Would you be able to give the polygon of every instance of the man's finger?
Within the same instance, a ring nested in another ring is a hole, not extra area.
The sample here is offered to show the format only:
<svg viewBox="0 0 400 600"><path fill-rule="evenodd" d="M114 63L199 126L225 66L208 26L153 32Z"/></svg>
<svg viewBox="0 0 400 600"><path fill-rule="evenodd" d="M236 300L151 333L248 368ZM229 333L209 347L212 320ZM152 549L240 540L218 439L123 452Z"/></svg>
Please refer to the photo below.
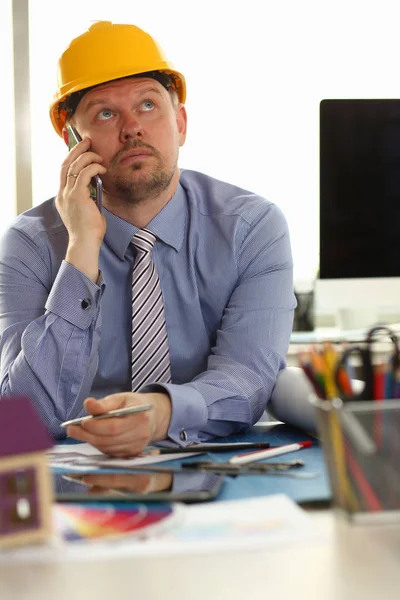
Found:
<svg viewBox="0 0 400 600"><path fill-rule="evenodd" d="M92 415L100 415L106 413L115 408L120 408L123 406L118 405L112 406L108 406L107 403L104 403L104 400L97 400L92 397L88 397L84 402L84 406L88 413Z"/></svg>
<svg viewBox="0 0 400 600"><path fill-rule="evenodd" d="M79 156L88 150L90 146L90 140L86 138L86 139L81 142L71 150L63 162L60 173L60 189L63 189L66 183L66 179L67 173L73 161Z"/></svg>
<svg viewBox="0 0 400 600"><path fill-rule="evenodd" d="M130 406L140 405L144 403L144 398L142 394L130 392L123 392L121 393L113 394L105 397L99 400L91 397L87 398L84 403L85 409L91 414L102 414L109 411Z"/></svg>

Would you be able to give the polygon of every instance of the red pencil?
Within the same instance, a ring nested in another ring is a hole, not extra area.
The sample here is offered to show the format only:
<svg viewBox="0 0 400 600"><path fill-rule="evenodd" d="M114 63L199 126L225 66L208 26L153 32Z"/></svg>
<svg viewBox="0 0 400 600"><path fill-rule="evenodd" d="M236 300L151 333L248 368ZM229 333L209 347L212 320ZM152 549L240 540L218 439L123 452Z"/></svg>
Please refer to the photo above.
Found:
<svg viewBox="0 0 400 600"><path fill-rule="evenodd" d="M385 395L385 372L384 365L380 364L375 367L373 375L373 400L380 400L384 399Z"/></svg>

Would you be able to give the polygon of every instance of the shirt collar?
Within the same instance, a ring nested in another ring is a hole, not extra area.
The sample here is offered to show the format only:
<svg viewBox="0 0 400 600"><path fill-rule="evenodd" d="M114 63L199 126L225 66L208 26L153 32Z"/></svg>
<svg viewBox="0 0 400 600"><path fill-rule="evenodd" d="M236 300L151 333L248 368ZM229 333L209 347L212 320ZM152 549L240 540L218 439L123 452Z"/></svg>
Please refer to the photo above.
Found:
<svg viewBox="0 0 400 600"><path fill-rule="evenodd" d="M171 246L178 252L182 246L186 228L187 212L185 191L179 183L176 191L170 200L146 227L148 229L162 241ZM104 241L122 261L124 260L127 249L134 235L138 230L138 228L117 216L112 213L103 207L103 213L106 219L107 226Z"/></svg>

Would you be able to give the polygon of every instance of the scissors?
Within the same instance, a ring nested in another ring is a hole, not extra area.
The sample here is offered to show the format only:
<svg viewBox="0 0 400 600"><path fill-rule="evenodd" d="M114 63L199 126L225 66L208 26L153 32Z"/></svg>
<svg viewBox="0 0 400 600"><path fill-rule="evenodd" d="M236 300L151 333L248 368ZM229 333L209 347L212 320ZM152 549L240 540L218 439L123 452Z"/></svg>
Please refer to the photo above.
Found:
<svg viewBox="0 0 400 600"><path fill-rule="evenodd" d="M390 360L390 368L392 377L391 384L391 397L395 397L395 374L399 366L399 361L400 355L398 339L396 335L389 327L383 326L375 326L368 331L366 340L365 342L366 346L356 345L345 350L337 364L335 372L335 381L338 388L344 401L363 400L370 400L374 398L374 378L373 355L372 346L377 335L382 334L386 334L391 340L393 347L393 354ZM365 385L363 389L360 393L356 394L350 391L348 387L344 388L343 383L343 371L346 367L347 362L351 356L358 356L360 360L361 370L361 375Z"/></svg>

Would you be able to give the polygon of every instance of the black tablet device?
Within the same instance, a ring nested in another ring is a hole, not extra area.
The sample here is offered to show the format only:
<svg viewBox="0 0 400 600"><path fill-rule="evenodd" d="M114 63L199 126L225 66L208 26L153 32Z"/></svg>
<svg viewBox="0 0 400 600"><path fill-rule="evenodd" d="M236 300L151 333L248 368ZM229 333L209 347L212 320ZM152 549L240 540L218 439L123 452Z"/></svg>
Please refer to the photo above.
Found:
<svg viewBox="0 0 400 600"><path fill-rule="evenodd" d="M177 501L187 503L211 500L217 496L220 490L224 479L224 475L207 472L176 472L176 470L160 469L159 471L141 470L132 472L107 472L81 471L58 473L54 475L54 491L56 501L69 502L90 502L109 501L129 502L158 501L166 503Z"/></svg>

